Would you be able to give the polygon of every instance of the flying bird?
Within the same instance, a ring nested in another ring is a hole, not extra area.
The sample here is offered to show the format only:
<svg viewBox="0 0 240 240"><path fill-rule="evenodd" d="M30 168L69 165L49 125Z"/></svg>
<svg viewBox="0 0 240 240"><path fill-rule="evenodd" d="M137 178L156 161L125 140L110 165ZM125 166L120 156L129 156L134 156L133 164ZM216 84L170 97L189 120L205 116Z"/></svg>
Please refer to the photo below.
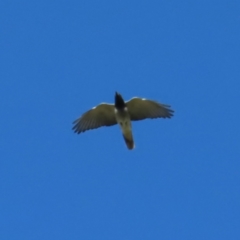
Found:
<svg viewBox="0 0 240 240"><path fill-rule="evenodd" d="M86 131L91 129L95 129L104 126L111 126L119 124L125 141L127 146L130 150L134 148L134 142L133 138L131 121L136 121L145 119L150 118L150 119L159 118L172 118L174 110L171 110L169 105L159 103L155 101L142 98L135 97L126 102L124 100L122 96L117 92L115 94L115 104L102 103L95 107L85 113L80 117L73 122L74 126L73 127L74 132L79 134Z"/></svg>

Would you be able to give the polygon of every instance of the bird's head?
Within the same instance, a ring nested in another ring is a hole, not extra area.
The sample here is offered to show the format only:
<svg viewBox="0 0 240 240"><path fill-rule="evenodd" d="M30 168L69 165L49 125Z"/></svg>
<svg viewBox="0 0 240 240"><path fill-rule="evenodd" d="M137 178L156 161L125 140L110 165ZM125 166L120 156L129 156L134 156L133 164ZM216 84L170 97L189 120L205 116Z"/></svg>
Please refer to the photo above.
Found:
<svg viewBox="0 0 240 240"><path fill-rule="evenodd" d="M115 94L115 107L119 110L121 110L125 108L126 106L126 105L121 95L117 92Z"/></svg>

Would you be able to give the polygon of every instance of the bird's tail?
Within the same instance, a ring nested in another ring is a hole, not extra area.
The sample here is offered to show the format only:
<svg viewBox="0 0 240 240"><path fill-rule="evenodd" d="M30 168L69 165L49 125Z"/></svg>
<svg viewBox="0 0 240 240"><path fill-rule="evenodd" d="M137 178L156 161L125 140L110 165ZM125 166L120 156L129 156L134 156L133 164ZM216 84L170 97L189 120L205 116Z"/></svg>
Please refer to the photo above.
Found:
<svg viewBox="0 0 240 240"><path fill-rule="evenodd" d="M129 150L135 149L133 148L135 147L134 142L132 132L131 132L127 134L123 134L124 139Z"/></svg>

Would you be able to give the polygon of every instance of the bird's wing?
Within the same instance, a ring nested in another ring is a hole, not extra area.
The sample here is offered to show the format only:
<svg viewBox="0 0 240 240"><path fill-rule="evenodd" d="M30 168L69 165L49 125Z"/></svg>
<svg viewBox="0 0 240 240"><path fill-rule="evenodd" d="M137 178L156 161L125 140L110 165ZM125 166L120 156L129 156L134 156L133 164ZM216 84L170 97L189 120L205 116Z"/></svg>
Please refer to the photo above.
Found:
<svg viewBox="0 0 240 240"><path fill-rule="evenodd" d="M80 118L77 119L73 122L74 126L72 129L77 133L85 132L86 130L95 129L104 126L111 126L117 124L115 117L114 109L114 105L103 103L102 103L83 114Z"/></svg>
<svg viewBox="0 0 240 240"><path fill-rule="evenodd" d="M142 120L148 118L171 118L173 115L174 110L171 110L169 105L161 104L157 102L150 100L139 98L133 98L126 103L127 105L128 111L130 115L131 120Z"/></svg>

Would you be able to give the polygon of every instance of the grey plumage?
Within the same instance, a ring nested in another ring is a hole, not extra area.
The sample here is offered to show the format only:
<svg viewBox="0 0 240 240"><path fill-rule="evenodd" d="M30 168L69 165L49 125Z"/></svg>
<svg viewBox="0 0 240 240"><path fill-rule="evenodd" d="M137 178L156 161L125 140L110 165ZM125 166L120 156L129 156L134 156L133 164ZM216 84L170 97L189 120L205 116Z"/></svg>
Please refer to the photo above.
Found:
<svg viewBox="0 0 240 240"><path fill-rule="evenodd" d="M112 126L118 123L117 122L115 112L115 106L116 105L112 104L103 103L90 110L85 113L79 118L73 122L74 126L73 128L74 132L78 133L84 132L91 129L95 129L104 126ZM139 98L135 97L125 103L131 120L134 121L141 120L149 118L172 118L174 110L171 110L169 105L159 103L155 101Z"/></svg>
<svg viewBox="0 0 240 240"><path fill-rule="evenodd" d="M115 105L111 104L102 103L83 114L80 118L77 119L73 122L74 126L73 128L74 132L79 133L87 131L85 130L95 129L104 126L111 126L117 124L114 111L114 106Z"/></svg>
<svg viewBox="0 0 240 240"><path fill-rule="evenodd" d="M155 101L139 98L132 98L131 100L126 103L130 116L131 120L134 121L141 120L149 118L171 118L173 115L173 110L171 110L169 105L161 104Z"/></svg>

